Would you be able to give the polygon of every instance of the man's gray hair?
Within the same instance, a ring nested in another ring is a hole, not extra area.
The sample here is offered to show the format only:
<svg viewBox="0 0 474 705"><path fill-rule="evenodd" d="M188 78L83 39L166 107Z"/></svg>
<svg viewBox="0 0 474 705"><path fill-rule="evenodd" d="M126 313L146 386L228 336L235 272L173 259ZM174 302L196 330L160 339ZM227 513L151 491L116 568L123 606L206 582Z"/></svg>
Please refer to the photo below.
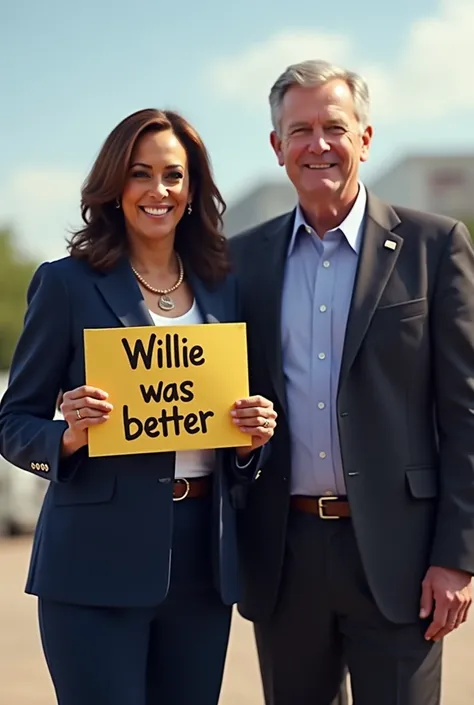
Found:
<svg viewBox="0 0 474 705"><path fill-rule="evenodd" d="M368 86L365 80L357 74L322 60L309 60L291 65L285 70L273 85L269 97L271 112L271 118L274 130L278 133L280 132L281 108L285 94L292 86L297 85L305 87L314 87L323 85L333 80L337 79L345 81L349 87L354 101L356 116L363 132L369 123L370 99Z"/></svg>

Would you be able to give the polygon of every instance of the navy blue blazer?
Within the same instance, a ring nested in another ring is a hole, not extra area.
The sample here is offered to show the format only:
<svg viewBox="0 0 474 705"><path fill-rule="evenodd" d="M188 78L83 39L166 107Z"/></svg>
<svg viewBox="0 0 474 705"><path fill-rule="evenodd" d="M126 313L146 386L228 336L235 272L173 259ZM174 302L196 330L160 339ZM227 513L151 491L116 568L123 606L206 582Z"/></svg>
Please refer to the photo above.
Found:
<svg viewBox="0 0 474 705"><path fill-rule="evenodd" d="M86 447L66 459L60 457L61 438L67 425L63 420L53 420L59 390L67 391L85 384L83 341L83 329L153 324L128 261L124 259L109 273L96 272L85 263L68 257L39 267L30 284L24 330L19 340L10 371L10 382L0 407L0 453L14 465L50 480L36 530L26 591L46 599L98 606L147 606L159 604L166 596L169 583L173 517L172 482L174 476L175 452L94 458L89 458ZM231 498L232 487L254 481L266 453L258 453L247 470L238 472L233 449L216 450L213 490L213 560L215 584L225 604L232 604L240 598L234 510ZM240 320L236 280L231 275L213 288L188 272L188 279L205 322L234 322Z"/></svg>

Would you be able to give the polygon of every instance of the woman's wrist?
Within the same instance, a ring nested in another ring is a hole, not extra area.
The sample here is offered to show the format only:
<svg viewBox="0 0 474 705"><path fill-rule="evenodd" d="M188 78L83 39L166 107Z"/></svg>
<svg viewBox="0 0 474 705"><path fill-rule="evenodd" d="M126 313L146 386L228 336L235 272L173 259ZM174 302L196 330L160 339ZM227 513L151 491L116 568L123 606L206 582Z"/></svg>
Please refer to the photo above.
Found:
<svg viewBox="0 0 474 705"><path fill-rule="evenodd" d="M75 438L72 433L70 428L67 428L62 437L61 446L61 457L65 458L71 456L81 448L84 444L79 442L76 436Z"/></svg>
<svg viewBox="0 0 474 705"><path fill-rule="evenodd" d="M237 447L235 450L237 457L239 461L244 462L248 460L253 453L254 452L251 446L247 447Z"/></svg>

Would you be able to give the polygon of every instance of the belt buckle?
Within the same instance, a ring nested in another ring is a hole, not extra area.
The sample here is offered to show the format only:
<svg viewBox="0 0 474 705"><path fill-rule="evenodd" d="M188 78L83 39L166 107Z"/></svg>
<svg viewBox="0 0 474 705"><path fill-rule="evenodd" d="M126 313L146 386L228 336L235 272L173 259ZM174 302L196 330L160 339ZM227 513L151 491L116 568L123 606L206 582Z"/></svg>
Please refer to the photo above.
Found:
<svg viewBox="0 0 474 705"><path fill-rule="evenodd" d="M174 480L174 483L179 484L185 484L185 493L180 497L174 497L173 495L173 501L177 502L180 501L184 500L189 495L190 489L190 484L187 478L179 478Z"/></svg>
<svg viewBox="0 0 474 705"><path fill-rule="evenodd" d="M325 502L336 501L339 499L337 496L325 496L318 498L318 502L319 516L321 519L328 520L337 520L341 518L337 516L329 516L324 513Z"/></svg>

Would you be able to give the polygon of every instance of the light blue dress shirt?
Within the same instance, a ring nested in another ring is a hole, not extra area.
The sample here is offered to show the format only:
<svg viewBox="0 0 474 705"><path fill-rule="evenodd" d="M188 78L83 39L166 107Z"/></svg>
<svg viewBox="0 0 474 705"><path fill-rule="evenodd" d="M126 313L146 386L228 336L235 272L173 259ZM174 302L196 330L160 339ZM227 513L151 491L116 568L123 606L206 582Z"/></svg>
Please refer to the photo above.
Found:
<svg viewBox="0 0 474 705"><path fill-rule="evenodd" d="M291 439L292 467L291 493L311 496L342 495L346 494L339 439L336 400L346 327L357 267L364 222L367 198L365 187L360 185L358 196L349 214L337 229L329 230L322 240L307 223L299 206L297 207L293 233L289 244L285 273L282 304L282 339L283 367L286 385Z"/></svg>

